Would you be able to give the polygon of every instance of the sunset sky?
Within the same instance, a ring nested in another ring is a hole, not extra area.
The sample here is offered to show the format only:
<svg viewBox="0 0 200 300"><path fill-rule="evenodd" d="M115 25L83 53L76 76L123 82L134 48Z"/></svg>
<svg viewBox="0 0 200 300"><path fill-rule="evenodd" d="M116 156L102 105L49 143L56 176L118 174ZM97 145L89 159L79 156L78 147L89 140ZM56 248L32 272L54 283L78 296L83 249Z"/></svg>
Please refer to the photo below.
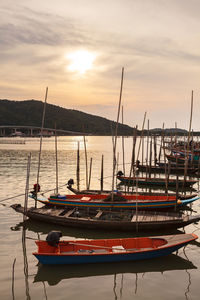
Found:
<svg viewBox="0 0 200 300"><path fill-rule="evenodd" d="M194 106L192 127L195 131L200 129L200 0L103 0L99 1L91 0L1 0L0 7L0 99L19 100L44 100L46 85L49 89L48 103L105 117L112 120L116 120L122 67L124 67L124 81L122 101L124 108L124 122L131 126L137 125L141 128L145 111L150 123L150 128L162 127L163 121L166 128L175 127L175 121L179 128L189 129L191 91L194 90Z"/></svg>

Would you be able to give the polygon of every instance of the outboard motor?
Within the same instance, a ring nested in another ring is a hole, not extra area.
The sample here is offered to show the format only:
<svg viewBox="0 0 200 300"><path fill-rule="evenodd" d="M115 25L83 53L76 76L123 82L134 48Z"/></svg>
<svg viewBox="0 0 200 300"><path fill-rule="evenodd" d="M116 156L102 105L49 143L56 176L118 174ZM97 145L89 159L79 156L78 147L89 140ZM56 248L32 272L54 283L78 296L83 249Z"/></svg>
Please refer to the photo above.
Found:
<svg viewBox="0 0 200 300"><path fill-rule="evenodd" d="M69 188L70 187L74 184L74 180L73 179L69 179L67 185L68 183Z"/></svg>
<svg viewBox="0 0 200 300"><path fill-rule="evenodd" d="M121 171L118 171L117 174L117 176L123 176L125 174Z"/></svg>
<svg viewBox="0 0 200 300"><path fill-rule="evenodd" d="M56 247L59 243L60 237L62 237L62 232L58 231L53 231L49 232L46 238L47 243L51 246L52 246Z"/></svg>

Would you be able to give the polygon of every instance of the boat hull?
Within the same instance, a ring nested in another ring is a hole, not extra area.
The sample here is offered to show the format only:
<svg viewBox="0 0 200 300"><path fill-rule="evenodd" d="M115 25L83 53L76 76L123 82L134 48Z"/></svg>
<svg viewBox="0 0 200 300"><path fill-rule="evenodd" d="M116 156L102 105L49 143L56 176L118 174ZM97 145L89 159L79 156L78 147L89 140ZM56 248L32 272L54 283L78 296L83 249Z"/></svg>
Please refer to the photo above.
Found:
<svg viewBox="0 0 200 300"><path fill-rule="evenodd" d="M113 216L113 212L102 212L102 219L97 217L91 217L89 213L84 216L80 214L80 217L74 217L72 212L70 215L70 209L66 211L65 209L41 208L32 208L28 209L26 214L30 219L48 223L61 225L69 227L106 230L109 228L109 230L128 231L137 232L165 230L173 229L182 228L192 223L200 221L200 215L194 216L179 217L179 215L175 215L178 217L173 217L174 213L169 219L168 213L163 215L154 213L149 215L143 212L143 214L138 214L137 219L135 214L131 214L130 219L120 212L118 220L115 220ZM17 212L24 213L24 208L19 204L15 204L11 207L17 211ZM96 211L97 216L99 211ZM128 211L128 215L130 214Z"/></svg>
<svg viewBox="0 0 200 300"><path fill-rule="evenodd" d="M198 238L195 234L192 235L183 235L188 237L178 242L172 242L168 241L169 243L165 244L159 248L151 248L149 251L149 248L144 248L137 250L127 250L120 253L106 252L105 254L101 253L100 254L93 252L85 250L85 252L76 254L65 254L65 252L60 254L50 253L49 254L45 253L32 253L38 260L41 264L54 265L77 264L100 263L116 262L129 261L133 261L151 259L160 257L168 255L187 245L190 242ZM172 240L175 236L171 236ZM182 238L183 234L179 236ZM103 251L101 248L101 252Z"/></svg>
<svg viewBox="0 0 200 300"><path fill-rule="evenodd" d="M102 209L112 209L116 210L123 209L133 209L146 210L165 209L177 207L181 207L185 205L189 204L199 199L198 195L195 197L183 200L177 200L179 201L173 200L159 201L153 200L155 201L147 201L149 200L141 201L141 200L120 202L116 201L107 201L109 202L103 201L97 201L93 200L85 201L77 200L50 198L46 201L41 200L37 200L39 201L46 205L64 206L79 207L101 208Z"/></svg>
<svg viewBox="0 0 200 300"><path fill-rule="evenodd" d="M166 182L166 180L160 180L155 178L151 180L152 179L145 179L147 178L139 179L135 179L131 177L127 177L117 176L117 179L121 181L124 184L133 185L146 186L153 186L162 187L166 187L166 184L167 184L168 187L176 187L177 184L180 187L189 187L195 184L196 182L196 180L191 180L185 181L181 180L175 181L177 180L168 180L167 183Z"/></svg>

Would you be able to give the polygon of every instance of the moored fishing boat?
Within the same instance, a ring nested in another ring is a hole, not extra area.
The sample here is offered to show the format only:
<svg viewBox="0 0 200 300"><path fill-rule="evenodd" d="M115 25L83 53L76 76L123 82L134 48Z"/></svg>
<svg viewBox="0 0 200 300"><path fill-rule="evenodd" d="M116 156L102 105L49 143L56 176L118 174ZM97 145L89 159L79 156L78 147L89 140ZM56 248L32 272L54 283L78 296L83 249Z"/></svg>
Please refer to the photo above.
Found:
<svg viewBox="0 0 200 300"><path fill-rule="evenodd" d="M180 166L184 166L186 163L187 162L188 167L191 168L198 168L199 170L200 162L199 158L198 156L198 160L196 160L189 158L189 160L186 156L182 156L175 154L165 154L165 155L169 162L173 162L172 163L177 165Z"/></svg>
<svg viewBox="0 0 200 300"><path fill-rule="evenodd" d="M127 238L113 239L108 239L86 240L85 239L75 240L59 241L54 244L44 241L35 241L38 248L37 252L32 253L41 264L55 264L53 265L93 263L110 262L129 261L149 259L168 255L198 238L195 234L180 234L178 235L172 235L152 237Z"/></svg>
<svg viewBox="0 0 200 300"><path fill-rule="evenodd" d="M121 181L122 183L131 185L146 186L163 186L161 187L171 186L176 187L177 184L180 187L189 187L197 183L197 180L181 179L168 179L164 178L148 177L130 177L117 175L117 179Z"/></svg>
<svg viewBox="0 0 200 300"><path fill-rule="evenodd" d="M198 175L198 168L191 167L185 168L183 164L183 166L176 166L176 164L172 163L170 165L158 161L156 166L142 165L138 165L137 168L137 172L143 172L157 174L163 173L168 173L168 169L170 174L178 174L183 175L185 174L192 177L197 177Z"/></svg>
<svg viewBox="0 0 200 300"><path fill-rule="evenodd" d="M171 196L178 197L178 199L182 200L195 197L198 194L196 193L188 195L183 194L179 193L175 193L171 191L156 192L152 192L152 188L153 187L149 188L151 191L147 191L141 190L139 191L121 190L122 183L119 183L116 187L120 189L113 192L117 193L121 193L119 194L123 197L127 195L147 195L152 197L153 199L155 195L156 196L166 196L164 197ZM110 195L112 191L110 190L105 190L89 189L79 190L75 188L74 188L70 185L68 185L67 188L72 192L77 195L84 194L90 195L93 194L101 194Z"/></svg>
<svg viewBox="0 0 200 300"><path fill-rule="evenodd" d="M192 223L200 221L200 215L196 215L192 216L185 213L177 212L161 212L139 211L136 214L136 210L116 211L110 211L94 209L66 208L45 207L37 208L28 208L26 212L20 204L15 204L10 206L16 211L29 217L29 219L54 224L66 226L83 228L109 230L140 232L158 230L166 230L182 228Z"/></svg>
<svg viewBox="0 0 200 300"><path fill-rule="evenodd" d="M185 166L182 164L176 164L176 162L174 162L170 161L170 167L168 163L162 162L157 162L157 166L163 170L165 172L164 170L167 169L167 173L169 168L170 174L180 174L185 175L183 174L193 177L199 177L199 173L200 171L198 166L188 166L186 169Z"/></svg>
<svg viewBox="0 0 200 300"><path fill-rule="evenodd" d="M178 199L174 196L162 196L142 195L138 194L132 195L123 195L123 197L119 195L114 195L92 194L90 195L86 194L78 195L51 195L48 199L43 197L42 198L38 197L36 200L46 205L56 206L60 206L62 207L66 206L77 207L86 207L106 209L136 209L147 210L151 209L155 210L156 209L160 210L161 209L178 208L186 205L198 200L200 198L198 195L190 198L184 199Z"/></svg>

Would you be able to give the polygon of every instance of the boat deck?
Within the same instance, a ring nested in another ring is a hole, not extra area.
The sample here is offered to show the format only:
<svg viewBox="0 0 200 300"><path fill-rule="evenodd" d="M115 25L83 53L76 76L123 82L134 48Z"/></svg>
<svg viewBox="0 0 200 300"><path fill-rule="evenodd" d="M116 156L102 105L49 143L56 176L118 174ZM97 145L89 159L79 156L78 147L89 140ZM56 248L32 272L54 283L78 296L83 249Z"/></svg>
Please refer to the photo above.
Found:
<svg viewBox="0 0 200 300"><path fill-rule="evenodd" d="M88 219L88 218L96 220L114 220L118 221L145 222L168 221L173 220L181 220L182 218L181 213L165 212L151 212L141 211L137 213L134 211L120 212L96 210L76 210L76 208L72 209L67 209L53 208L55 207L49 208L44 207L40 208L32 208L30 212L37 214L63 218L75 218L81 220ZM186 214L185 218L187 219L188 217Z"/></svg>

